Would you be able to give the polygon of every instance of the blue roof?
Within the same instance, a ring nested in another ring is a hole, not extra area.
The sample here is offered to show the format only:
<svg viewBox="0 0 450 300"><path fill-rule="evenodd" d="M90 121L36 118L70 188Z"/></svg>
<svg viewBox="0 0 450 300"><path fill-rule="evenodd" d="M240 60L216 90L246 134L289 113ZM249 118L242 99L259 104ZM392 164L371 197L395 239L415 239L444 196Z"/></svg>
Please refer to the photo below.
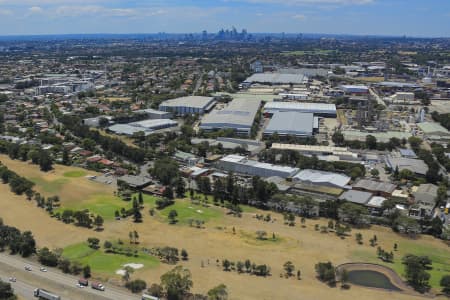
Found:
<svg viewBox="0 0 450 300"><path fill-rule="evenodd" d="M414 151L410 149L401 149L399 150L401 155L405 157L417 157Z"/></svg>

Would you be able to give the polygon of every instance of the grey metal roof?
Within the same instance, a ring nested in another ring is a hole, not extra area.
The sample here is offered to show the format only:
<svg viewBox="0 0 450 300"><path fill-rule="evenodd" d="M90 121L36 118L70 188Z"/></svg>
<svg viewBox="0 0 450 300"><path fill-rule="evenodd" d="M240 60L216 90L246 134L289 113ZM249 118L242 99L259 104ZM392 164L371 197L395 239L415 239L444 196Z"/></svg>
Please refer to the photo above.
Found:
<svg viewBox="0 0 450 300"><path fill-rule="evenodd" d="M406 158L400 157L393 157L389 154L386 159L386 163L391 169L395 170L397 166L400 171L406 169L407 169L413 172L414 173L422 175L426 175L427 171L428 171L428 167L424 161L423 160Z"/></svg>
<svg viewBox="0 0 450 300"><path fill-rule="evenodd" d="M276 132L282 135L298 135L311 136L313 132L314 120L314 115L311 113L303 113L292 111L288 112L278 112L274 114L264 133L267 134L272 134Z"/></svg>
<svg viewBox="0 0 450 300"><path fill-rule="evenodd" d="M362 204L364 205L368 203L372 195L371 193L353 190L349 190L345 192L338 198L341 200L345 200L353 203Z"/></svg>
<svg viewBox="0 0 450 300"><path fill-rule="evenodd" d="M254 74L245 80L245 82L254 83L262 83L283 84L300 84L305 83L309 80L308 79L305 75L301 74L292 74L272 73L256 73L258 74Z"/></svg>
<svg viewBox="0 0 450 300"><path fill-rule="evenodd" d="M358 188L371 191L375 191L382 192L391 193L396 189L396 185L392 184L388 182L375 181L373 180L362 179L353 185L354 188Z"/></svg>
<svg viewBox="0 0 450 300"><path fill-rule="evenodd" d="M204 117L201 122L200 128L206 129L209 128L245 128L249 129L253 124L256 115L261 104L261 100L250 100L236 99L231 102L225 109L212 111L212 112Z"/></svg>
<svg viewBox="0 0 450 300"><path fill-rule="evenodd" d="M214 99L214 97L192 96L188 96L186 97L182 97L174 99L164 101L160 106L165 107L193 107L201 109L203 109L209 105Z"/></svg>

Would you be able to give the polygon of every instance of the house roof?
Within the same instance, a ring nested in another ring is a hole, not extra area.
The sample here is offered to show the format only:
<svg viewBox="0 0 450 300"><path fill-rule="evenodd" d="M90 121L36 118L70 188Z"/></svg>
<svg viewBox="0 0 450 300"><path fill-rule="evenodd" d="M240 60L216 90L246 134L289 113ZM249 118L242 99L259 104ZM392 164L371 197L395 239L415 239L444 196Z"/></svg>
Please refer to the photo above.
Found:
<svg viewBox="0 0 450 300"><path fill-rule="evenodd" d="M364 179L362 179L353 185L354 188L365 189L363 190L382 192L388 193L390 194L396 189L396 185L386 182L377 181Z"/></svg>
<svg viewBox="0 0 450 300"><path fill-rule="evenodd" d="M321 184L328 183L342 188L346 187L349 182L351 178L345 175L336 173L320 171L316 170L307 169L301 171L292 178L297 181L309 182L317 184Z"/></svg>

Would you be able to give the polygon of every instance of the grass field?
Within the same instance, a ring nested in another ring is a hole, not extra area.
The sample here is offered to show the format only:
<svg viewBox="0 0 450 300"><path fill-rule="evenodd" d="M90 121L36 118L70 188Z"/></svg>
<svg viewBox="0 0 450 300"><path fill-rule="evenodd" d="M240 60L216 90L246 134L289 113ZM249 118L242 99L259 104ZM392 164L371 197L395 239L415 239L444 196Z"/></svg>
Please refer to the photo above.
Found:
<svg viewBox="0 0 450 300"><path fill-rule="evenodd" d="M64 177L75 178L86 176L87 173L85 171L81 170L77 170L73 171L69 171L64 173L63 175Z"/></svg>
<svg viewBox="0 0 450 300"><path fill-rule="evenodd" d="M76 261L84 265L89 265L97 273L102 275L111 276L125 264L130 263L143 264L144 266L142 270L158 267L160 261L156 258L142 252L138 252L138 257L122 255L118 254L106 253L102 250L96 250L89 248L86 243L80 243L78 244L70 245L64 249L62 256L71 260L72 261Z"/></svg>
<svg viewBox="0 0 450 300"><path fill-rule="evenodd" d="M314 49L316 50L312 50L304 51L303 50L297 51L293 51L283 52L282 55L291 56L296 56L315 55L329 55L338 52L335 50L330 50L318 49Z"/></svg>
<svg viewBox="0 0 450 300"><path fill-rule="evenodd" d="M151 217L147 211L154 205L156 198L144 195L143 223L133 223L131 218L118 221L107 219L104 231L97 232L65 224L49 217L45 211L37 207L33 201L27 201L24 196L17 196L11 193L7 185L0 184L0 215L6 223L17 227L22 230L32 230L39 247L64 248L65 255L84 263L92 264L93 272L103 277L105 273L111 274L124 263L140 262L133 257L119 256L90 251L84 243L88 237L98 237L102 245L105 240L116 241L120 239L126 242L130 231L136 230L140 237L139 247L169 246L188 250L189 260L181 263L191 271L194 283L193 292L205 293L209 289L224 282L230 290L230 299L298 299L300 294L303 299L328 299L345 300L353 298L376 300L381 298L394 299L419 299L413 296L352 286L350 290L333 289L319 282L315 277L314 265L321 261L330 261L337 265L350 262L379 262L376 257L376 249L368 245L369 238L377 234L379 246L386 250L392 249L394 243L398 243L399 249L395 254L395 262L392 267L401 275L403 270L399 259L406 253L429 256L433 259L432 283L434 291L438 290L437 282L442 275L448 273L450 262L450 248L441 241L429 236L423 236L415 240L396 234L389 228L374 226L370 229L351 231L352 236L342 240L333 233L326 234L315 231L314 224L327 225L328 219L307 220L304 228L298 224L294 227L284 226L282 215L271 212L274 222L265 222L255 219L254 214L268 214L253 208L251 213L243 213L241 218L227 215L224 208L193 205L190 200L177 200L174 206L157 212L157 216ZM68 207L85 206L109 214L115 211L111 207L131 204L115 198L111 187L93 182L83 177L68 177L63 174L81 169L58 166L50 173L41 173L38 167L21 162L9 160L1 155L0 160L13 170L28 178L38 178L45 183L37 184L36 188L41 191L51 182L64 179L68 182L51 185L53 190L61 197L62 205ZM268 264L271 268L273 276L265 278L223 271L219 262L225 258L234 261L249 259L257 264ZM157 265L147 260L148 267L135 273L132 277L145 279L149 285L159 281L161 275L174 266L163 264ZM302 272L302 280L286 279L279 276L283 272L283 264L289 260ZM269 240L273 232L280 240L259 242L254 234L259 230L267 231ZM184 225L189 218L203 218L206 222L204 228L200 229ZM175 208L179 215L179 225L167 225L167 212ZM359 246L354 239L355 232L362 232L365 244ZM44 193L49 197L55 193ZM96 175L90 171L87 175Z"/></svg>
<svg viewBox="0 0 450 300"><path fill-rule="evenodd" d="M174 204L165 208L161 210L155 209L156 216L160 218L164 222L169 222L168 217L171 210L176 210L177 214L178 214L177 219L178 220L177 224L182 225L188 224L190 219L203 221L207 222L211 220L217 220L224 216L224 210L210 205L205 206L197 204L193 204L190 200L184 199L177 199ZM144 203L150 207L156 208L156 203L157 198L152 196L144 195Z"/></svg>
<svg viewBox="0 0 450 300"><path fill-rule="evenodd" d="M399 246L398 251L394 251L390 249L387 251L393 251L395 258L393 263L385 263L376 257L376 247L370 250L355 250L352 254L354 258L358 258L362 261L381 264L389 267L396 271L399 275L403 276L404 272L404 266L401 261L402 257L407 254L412 254L420 256L427 256L431 259L433 263L432 265L433 269L429 271L431 277L430 282L431 286L438 287L441 277L445 274L450 274L450 259L449 252L443 249L436 249L426 244L422 244L409 241L403 241Z"/></svg>

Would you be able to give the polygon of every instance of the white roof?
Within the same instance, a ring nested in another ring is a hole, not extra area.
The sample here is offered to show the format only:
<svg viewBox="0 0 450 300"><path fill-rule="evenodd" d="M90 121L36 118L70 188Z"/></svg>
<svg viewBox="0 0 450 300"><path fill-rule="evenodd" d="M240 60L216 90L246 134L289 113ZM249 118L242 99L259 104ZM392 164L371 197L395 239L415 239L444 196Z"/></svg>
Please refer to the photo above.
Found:
<svg viewBox="0 0 450 300"><path fill-rule="evenodd" d="M264 110L282 110L287 111L291 110L293 111L314 112L321 112L336 113L336 108L335 104L318 103L288 102L269 102L265 104Z"/></svg>
<svg viewBox="0 0 450 300"><path fill-rule="evenodd" d="M337 186L344 188L349 182L351 178L345 175L336 173L307 169L301 171L293 177L294 180L301 181L308 181L314 183L330 183Z"/></svg>
<svg viewBox="0 0 450 300"><path fill-rule="evenodd" d="M305 83L308 81L308 77L302 74L292 74L272 73L256 73L258 74L254 74L245 80L245 82L255 83L253 82L262 83L288 84L292 83L293 84L300 84Z"/></svg>
<svg viewBox="0 0 450 300"><path fill-rule="evenodd" d="M375 196L371 198L367 204L368 206L377 207L381 207L384 201L385 202L387 200L386 198L378 196Z"/></svg>
<svg viewBox="0 0 450 300"><path fill-rule="evenodd" d="M165 107L193 107L202 109L210 104L210 102L214 99L213 97L193 96L188 96L186 97L182 97L174 99L167 100L163 102L162 102L160 106Z"/></svg>

